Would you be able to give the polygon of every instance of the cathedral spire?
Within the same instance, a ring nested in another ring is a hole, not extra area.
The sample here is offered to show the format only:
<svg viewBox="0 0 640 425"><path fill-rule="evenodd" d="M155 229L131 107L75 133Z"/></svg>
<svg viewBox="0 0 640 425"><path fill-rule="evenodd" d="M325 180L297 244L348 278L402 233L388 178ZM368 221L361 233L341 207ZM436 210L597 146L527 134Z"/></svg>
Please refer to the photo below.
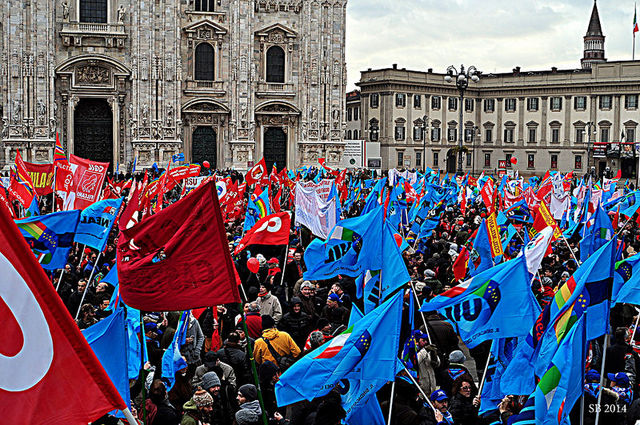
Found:
<svg viewBox="0 0 640 425"><path fill-rule="evenodd" d="M594 0L594 3L587 31L584 37L584 54L581 63L583 69L591 69L593 64L606 62L604 46L605 37L602 30L596 1Z"/></svg>

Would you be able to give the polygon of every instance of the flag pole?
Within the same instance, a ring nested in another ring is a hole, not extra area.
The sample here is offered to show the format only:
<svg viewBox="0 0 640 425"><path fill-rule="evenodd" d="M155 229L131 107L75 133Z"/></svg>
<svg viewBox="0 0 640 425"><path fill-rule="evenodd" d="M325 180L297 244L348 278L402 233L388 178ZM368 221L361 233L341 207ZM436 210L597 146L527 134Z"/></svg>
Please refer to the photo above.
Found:
<svg viewBox="0 0 640 425"><path fill-rule="evenodd" d="M428 338L429 344L433 344L432 343L429 332L427 323L424 314L425 313L420 310L420 305L419 300L417 296L415 287L412 281L410 283L412 290L413 295L419 312L420 312L424 326L425 326L425 333L427 334Z"/></svg>
<svg viewBox="0 0 640 425"><path fill-rule="evenodd" d="M61 281L65 271L65 268L63 268L59 278L58 282L56 286L56 292L57 292L61 283Z"/></svg>
<svg viewBox="0 0 640 425"><path fill-rule="evenodd" d="M388 416L387 421L387 425L391 425L391 421L393 404L394 399L395 385L396 383L394 378L394 380L392 384L390 400L389 405Z"/></svg>
<svg viewBox="0 0 640 425"><path fill-rule="evenodd" d="M406 373L413 383L418 389L419 391L423 396L428 405L432 408L435 413L437 410L431 402L429 398L424 391L419 385L415 379L407 369L406 366L403 366Z"/></svg>
<svg viewBox="0 0 640 425"><path fill-rule="evenodd" d="M488 369L491 360L492 354L490 350L487 360L483 373L478 392L478 396L481 396L482 391L485 381ZM493 345L495 344L496 340L492 340L491 349L492 351L493 349Z"/></svg>
<svg viewBox="0 0 640 425"><path fill-rule="evenodd" d="M289 243L288 242L285 251L283 264L281 272L281 280L280 285L282 288L284 281L285 269L287 264L289 247ZM288 287L286 287L285 290L285 298L288 303L289 300L289 296Z"/></svg>
<svg viewBox="0 0 640 425"><path fill-rule="evenodd" d="M80 301L76 315L74 320L78 321L78 318L82 305L94 274L97 265L100 259L102 252L99 252L96 261L93 266L92 271L86 285L82 296Z"/></svg>
<svg viewBox="0 0 640 425"><path fill-rule="evenodd" d="M598 408L601 404L602 390L604 382L604 378L606 357L607 348L609 344L609 338L610 336L608 332L605 335L605 340L604 340L602 361L600 373L600 380L599 384L601 389L598 394L597 401L596 410L595 425L599 425L600 409Z"/></svg>
<svg viewBox="0 0 640 425"><path fill-rule="evenodd" d="M140 340L141 345L140 350L140 360L141 368L140 366L141 384L142 385L141 392L142 400L141 404L143 417L143 424L147 424L146 396L146 371L144 367L144 355L146 344L145 332L143 316L142 315L142 311L139 311Z"/></svg>
<svg viewBox="0 0 640 425"><path fill-rule="evenodd" d="M247 354L248 354L251 366L251 370L255 385L257 390L259 403L262 411L262 419L263 425L268 425L268 421L262 394L258 377L256 365L253 353L253 346L251 342L249 335L247 323L246 316L243 315L243 321L242 319L243 328L247 342ZM243 312L243 307L241 302L238 303L239 311Z"/></svg>

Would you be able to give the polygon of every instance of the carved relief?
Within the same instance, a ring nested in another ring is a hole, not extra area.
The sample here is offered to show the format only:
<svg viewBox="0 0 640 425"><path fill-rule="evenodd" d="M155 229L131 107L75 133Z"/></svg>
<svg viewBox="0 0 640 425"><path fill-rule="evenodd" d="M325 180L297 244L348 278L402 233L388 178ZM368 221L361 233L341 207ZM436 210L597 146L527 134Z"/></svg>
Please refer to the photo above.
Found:
<svg viewBox="0 0 640 425"><path fill-rule="evenodd" d="M21 112L21 105L20 101L16 100L14 100L12 104L12 112L11 119L13 124L18 124L20 120Z"/></svg>
<svg viewBox="0 0 640 425"><path fill-rule="evenodd" d="M38 125L42 126L46 124L46 106L44 102L40 99L37 102L37 119Z"/></svg>
<svg viewBox="0 0 640 425"><path fill-rule="evenodd" d="M148 127L149 123L149 108L148 104L145 103L142 108L142 126L144 127Z"/></svg>
<svg viewBox="0 0 640 425"><path fill-rule="evenodd" d="M92 65L82 66L76 67L75 74L75 83L83 85L104 85L109 84L110 80L110 73L108 68Z"/></svg>
<svg viewBox="0 0 640 425"><path fill-rule="evenodd" d="M47 162L49 159L49 155L47 150L39 149L38 148L35 152L35 158L36 162Z"/></svg>
<svg viewBox="0 0 640 425"><path fill-rule="evenodd" d="M8 129L9 131L9 122L7 118L3 116L2 121L2 129L1 136L4 140L5 139L7 138L9 134Z"/></svg>
<svg viewBox="0 0 640 425"><path fill-rule="evenodd" d="M69 19L69 14L70 12L68 3L65 1L61 4L62 14L63 20L68 21Z"/></svg>
<svg viewBox="0 0 640 425"><path fill-rule="evenodd" d="M172 127L173 125L174 112L174 108L172 104L169 104L167 107L166 118L166 124L168 127Z"/></svg>
<svg viewBox="0 0 640 425"><path fill-rule="evenodd" d="M152 152L149 150L142 150L144 151L139 151L139 158L142 163L148 163L152 162Z"/></svg>

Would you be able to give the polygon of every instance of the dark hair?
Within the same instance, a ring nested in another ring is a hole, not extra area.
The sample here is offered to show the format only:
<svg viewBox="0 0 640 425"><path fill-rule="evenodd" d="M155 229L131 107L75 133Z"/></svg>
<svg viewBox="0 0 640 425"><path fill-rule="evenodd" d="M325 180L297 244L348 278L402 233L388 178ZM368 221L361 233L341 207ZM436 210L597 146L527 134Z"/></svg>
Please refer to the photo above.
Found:
<svg viewBox="0 0 640 425"><path fill-rule="evenodd" d="M477 388L475 384L471 378L465 374L459 377L453 382L451 394L455 395L460 392L463 383L469 383L471 387L470 397L474 397L477 392Z"/></svg>

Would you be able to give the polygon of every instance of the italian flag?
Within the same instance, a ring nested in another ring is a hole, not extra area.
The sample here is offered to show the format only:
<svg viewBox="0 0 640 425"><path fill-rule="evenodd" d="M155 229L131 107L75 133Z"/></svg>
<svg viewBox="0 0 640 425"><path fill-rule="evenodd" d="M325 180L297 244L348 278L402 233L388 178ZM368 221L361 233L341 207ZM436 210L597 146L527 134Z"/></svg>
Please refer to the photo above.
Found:
<svg viewBox="0 0 640 425"><path fill-rule="evenodd" d="M353 325L346 330L342 333L332 339L328 345L320 354L315 357L317 359L326 359L335 357L340 351L344 346L345 342L347 341L351 334L353 329Z"/></svg>
<svg viewBox="0 0 640 425"><path fill-rule="evenodd" d="M345 241L351 241L353 238L353 231L349 229L345 228L341 226L336 226L336 227L330 236L329 239L337 239Z"/></svg>
<svg viewBox="0 0 640 425"><path fill-rule="evenodd" d="M634 12L633 29L633 33L635 36L635 33L639 31L639 29L637 21L637 12L634 7Z"/></svg>

